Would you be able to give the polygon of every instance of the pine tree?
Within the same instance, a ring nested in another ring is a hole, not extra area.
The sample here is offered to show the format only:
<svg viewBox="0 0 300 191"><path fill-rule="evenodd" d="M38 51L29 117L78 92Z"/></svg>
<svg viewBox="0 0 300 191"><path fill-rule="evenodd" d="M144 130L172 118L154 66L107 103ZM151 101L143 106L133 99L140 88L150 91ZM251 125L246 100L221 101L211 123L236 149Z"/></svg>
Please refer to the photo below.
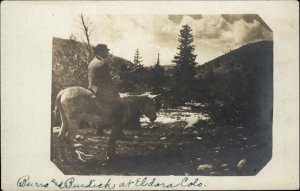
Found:
<svg viewBox="0 0 300 191"><path fill-rule="evenodd" d="M174 92L175 96L185 99L186 98L190 98L193 90L193 86L195 83L196 68L195 66L197 63L196 64L195 60L197 56L198 55L194 54L195 47L196 46L192 45L193 41L193 37L192 30L188 25L184 25L180 31L179 37L178 42L179 40L179 46L176 48L180 51L173 57L175 58L171 61L176 64L174 68L174 72L173 75L175 83Z"/></svg>
<svg viewBox="0 0 300 191"><path fill-rule="evenodd" d="M159 67L160 63L160 59L159 58L160 54L158 52L158 57L156 65L158 65Z"/></svg>
<svg viewBox="0 0 300 191"><path fill-rule="evenodd" d="M165 72L163 67L160 64L159 55L158 53L158 57L157 62L152 69L152 77L151 84L153 87L154 92L158 92L161 91L162 85L164 84L165 76L164 72Z"/></svg>
<svg viewBox="0 0 300 191"><path fill-rule="evenodd" d="M195 60L197 56L193 53L195 49L194 45L192 45L193 39L192 29L187 25L184 25L182 29L180 31L179 38L178 40L180 44L177 48L179 51L174 57L175 58L171 61L176 64L175 69L175 81L178 83L184 83L188 82L193 79L194 79L196 72L195 65L197 64Z"/></svg>
<svg viewBox="0 0 300 191"><path fill-rule="evenodd" d="M140 66L142 62L142 56L141 58L138 48L135 53L133 62L135 65L136 66Z"/></svg>
<svg viewBox="0 0 300 191"><path fill-rule="evenodd" d="M135 53L133 63L133 67L130 73L130 77L134 83L135 84L135 88L139 91L141 91L141 89L143 89L145 81L144 76L145 78L144 72L145 74L145 69L142 64L142 58L138 49L137 49Z"/></svg>

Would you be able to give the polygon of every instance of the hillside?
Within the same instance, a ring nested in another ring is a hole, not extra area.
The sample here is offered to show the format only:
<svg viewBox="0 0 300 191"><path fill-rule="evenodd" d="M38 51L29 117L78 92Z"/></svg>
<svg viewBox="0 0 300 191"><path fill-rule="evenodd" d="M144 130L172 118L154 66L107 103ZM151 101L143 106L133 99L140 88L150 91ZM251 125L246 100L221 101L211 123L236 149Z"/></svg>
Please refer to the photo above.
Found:
<svg viewBox="0 0 300 191"><path fill-rule="evenodd" d="M74 49L74 55L82 54L87 57L88 55L88 53L86 49L85 50L85 46L83 43L73 40L54 37L53 40L53 62L59 62L63 56L67 56L66 54L66 50ZM116 56L114 55L110 55L109 58L112 64L110 66L113 71L116 71L122 68L123 66L121 65L127 65L125 66L132 65L132 63L131 62L121 57ZM85 64L88 64L88 62L91 58L86 59L88 60L83 60L87 63ZM77 52L75 54L75 51L79 51Z"/></svg>
<svg viewBox="0 0 300 191"><path fill-rule="evenodd" d="M53 53L52 61L53 67L52 65L53 93L56 95L58 91L66 87L77 85L85 87L87 86L87 67L92 58L90 57L84 44L75 40L65 39L54 37L53 40L53 44L52 55ZM131 62L127 60L117 56L109 55L111 74L116 84L119 83L120 77L120 71L132 66Z"/></svg>
<svg viewBox="0 0 300 191"><path fill-rule="evenodd" d="M199 80L199 85L202 89L204 93L210 99L220 100L225 102L225 106L219 114L220 120L237 118L241 121L246 122L269 126L272 124L273 98L273 42L269 41L262 41L260 42L248 44L241 47L202 65L197 68L197 73Z"/></svg>
<svg viewBox="0 0 300 191"><path fill-rule="evenodd" d="M261 42L251 43L243 46L228 53L214 59L204 64L197 67L197 77L200 78L206 77L212 72L215 74L227 74L234 71L241 71L243 67L246 67L247 69L259 67L267 68L271 67L270 64L272 64L273 56L273 41L259 41Z"/></svg>

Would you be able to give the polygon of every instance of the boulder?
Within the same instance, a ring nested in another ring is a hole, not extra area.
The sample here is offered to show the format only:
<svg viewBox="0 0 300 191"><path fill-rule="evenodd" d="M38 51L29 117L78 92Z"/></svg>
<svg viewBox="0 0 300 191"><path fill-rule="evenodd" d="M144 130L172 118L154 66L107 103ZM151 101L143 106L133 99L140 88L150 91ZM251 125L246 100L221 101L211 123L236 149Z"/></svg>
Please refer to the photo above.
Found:
<svg viewBox="0 0 300 191"><path fill-rule="evenodd" d="M77 140L83 140L85 138L81 135L76 135L75 138Z"/></svg>
<svg viewBox="0 0 300 191"><path fill-rule="evenodd" d="M246 164L247 161L245 160L247 159L243 159L239 161L237 165L238 170L239 170L243 169Z"/></svg>
<svg viewBox="0 0 300 191"><path fill-rule="evenodd" d="M197 170L202 171L209 171L213 169L213 166L210 164L201 164L203 165L199 165L197 168Z"/></svg>

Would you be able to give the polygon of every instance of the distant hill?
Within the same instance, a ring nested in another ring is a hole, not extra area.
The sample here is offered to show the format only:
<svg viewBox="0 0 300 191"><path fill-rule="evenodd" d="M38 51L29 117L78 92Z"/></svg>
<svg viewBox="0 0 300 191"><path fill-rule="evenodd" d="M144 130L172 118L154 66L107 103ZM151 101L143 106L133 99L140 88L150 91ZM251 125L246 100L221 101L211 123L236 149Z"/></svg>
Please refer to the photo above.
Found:
<svg viewBox="0 0 300 191"><path fill-rule="evenodd" d="M269 63L270 65L273 58L273 41L261 41L259 42L247 44L241 47L221 56L214 59L204 64L197 67L197 77L199 78L207 76L211 71L216 74L224 74L229 73L235 71L240 71L244 65L248 69L256 67L264 67L262 66L258 66L264 63Z"/></svg>
<svg viewBox="0 0 300 191"><path fill-rule="evenodd" d="M172 64L168 65L162 65L162 67L163 67L165 71L165 75L170 77L171 75L172 77L172 71L175 65L176 64Z"/></svg>
<svg viewBox="0 0 300 191"><path fill-rule="evenodd" d="M162 66L165 70L169 70L174 68L175 64L170 64L168 65L162 65Z"/></svg>

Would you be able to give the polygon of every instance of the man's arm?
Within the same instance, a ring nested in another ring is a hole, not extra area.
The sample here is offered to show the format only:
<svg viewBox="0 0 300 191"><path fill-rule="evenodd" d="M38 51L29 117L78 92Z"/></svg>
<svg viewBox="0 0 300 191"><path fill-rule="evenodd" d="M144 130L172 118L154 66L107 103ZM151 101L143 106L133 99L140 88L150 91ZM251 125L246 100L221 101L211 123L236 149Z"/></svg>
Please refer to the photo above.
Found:
<svg viewBox="0 0 300 191"><path fill-rule="evenodd" d="M97 93L98 89L98 87L96 85L90 84L88 88L90 90L95 94Z"/></svg>
<svg viewBox="0 0 300 191"><path fill-rule="evenodd" d="M88 78L89 84L88 89L92 91L95 95L97 93L98 89L98 88L95 84L96 77L95 74L96 76L95 71L96 67L94 62L93 62L94 60L89 64L88 69Z"/></svg>

